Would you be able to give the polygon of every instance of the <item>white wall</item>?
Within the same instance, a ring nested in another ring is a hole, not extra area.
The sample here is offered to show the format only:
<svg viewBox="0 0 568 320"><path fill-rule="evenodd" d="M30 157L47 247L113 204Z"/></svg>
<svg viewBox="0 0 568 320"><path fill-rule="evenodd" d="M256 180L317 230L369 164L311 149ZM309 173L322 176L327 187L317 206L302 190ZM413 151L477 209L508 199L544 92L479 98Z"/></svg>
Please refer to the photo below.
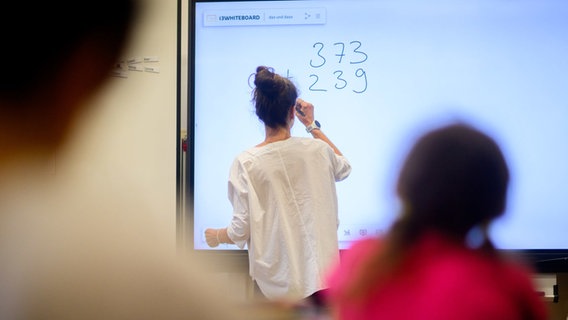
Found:
<svg viewBox="0 0 568 320"><path fill-rule="evenodd" d="M131 41L123 55L124 60L154 56L158 58L160 62L142 63L138 65L158 67L159 73L132 71L125 71L126 78L111 77L109 84L95 100L78 125L78 133L70 144L56 156L56 172L62 172L78 186L95 183L103 188L107 185L132 185L137 188L131 192L138 192L153 212L163 218L171 228L171 244L175 247L176 213L176 116L177 0L145 0L143 8L132 34Z"/></svg>

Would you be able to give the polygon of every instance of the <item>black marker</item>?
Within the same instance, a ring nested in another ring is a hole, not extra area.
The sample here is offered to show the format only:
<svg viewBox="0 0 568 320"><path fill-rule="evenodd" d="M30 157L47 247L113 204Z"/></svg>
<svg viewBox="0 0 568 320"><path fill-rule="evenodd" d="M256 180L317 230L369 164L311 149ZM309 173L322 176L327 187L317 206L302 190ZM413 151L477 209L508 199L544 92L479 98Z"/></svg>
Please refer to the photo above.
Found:
<svg viewBox="0 0 568 320"><path fill-rule="evenodd" d="M296 107L296 111L302 116L305 116L305 114L302 110L301 112L301 107L299 103L297 103L295 109Z"/></svg>

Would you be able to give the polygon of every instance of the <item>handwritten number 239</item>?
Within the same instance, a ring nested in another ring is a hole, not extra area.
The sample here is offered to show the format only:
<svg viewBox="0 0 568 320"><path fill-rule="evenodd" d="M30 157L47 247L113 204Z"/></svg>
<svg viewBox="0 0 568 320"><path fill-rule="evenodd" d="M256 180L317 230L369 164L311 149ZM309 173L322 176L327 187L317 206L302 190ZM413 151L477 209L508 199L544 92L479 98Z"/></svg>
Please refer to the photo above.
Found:
<svg viewBox="0 0 568 320"><path fill-rule="evenodd" d="M353 89L352 91L356 93L364 93L367 89L367 78L365 70L359 67L355 72L355 76L363 81L360 89L358 90ZM347 87L348 83L343 77L344 74L342 70L338 70L333 73L336 80L334 86L336 89L341 90ZM315 74L310 74L310 79L311 77L313 81L308 89L311 91L317 91L324 92L328 90L317 86L319 80L319 76Z"/></svg>

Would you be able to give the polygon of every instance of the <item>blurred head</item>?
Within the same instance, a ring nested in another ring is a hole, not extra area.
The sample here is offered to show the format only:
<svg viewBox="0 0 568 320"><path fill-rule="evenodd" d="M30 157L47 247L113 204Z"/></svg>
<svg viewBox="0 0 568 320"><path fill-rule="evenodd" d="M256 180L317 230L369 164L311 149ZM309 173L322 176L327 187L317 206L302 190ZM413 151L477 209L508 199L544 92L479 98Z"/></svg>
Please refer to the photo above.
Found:
<svg viewBox="0 0 568 320"><path fill-rule="evenodd" d="M0 21L0 36L4 49L0 51L0 60L4 61L2 77L0 77L0 149L7 154L35 148L51 149L57 147L63 140L77 111L109 77L111 68L118 60L134 17L136 0L99 0L92 2L64 0L53 1L9 1L2 5L4 16Z"/></svg>
<svg viewBox="0 0 568 320"><path fill-rule="evenodd" d="M451 235L463 236L474 226L490 221L504 213L509 173L503 154L493 139L472 127L461 124L455 124L431 131L418 140L405 161L398 181L397 190L405 208L406 219L411 220L422 228L435 229Z"/></svg>
<svg viewBox="0 0 568 320"><path fill-rule="evenodd" d="M259 66L256 70L254 83L256 87L253 92L253 100L255 104L256 113L260 120L267 126L272 128L283 127L287 125L291 107L295 104L298 96L297 90L294 84L288 79L277 74L270 68L263 66Z"/></svg>
<svg viewBox="0 0 568 320"><path fill-rule="evenodd" d="M390 279L391 272L395 272L412 247L423 234L430 231L436 231L458 242L465 241L469 231L478 226L482 226L504 213L509 175L507 165L500 149L493 139L474 128L464 124L454 124L431 131L420 138L413 147L404 162L397 185L397 191L403 205L403 213L391 227L384 243L376 246L375 253L366 261L345 295L346 299L364 297L365 293L376 288ZM492 242L484 234L478 247L486 252L495 252Z"/></svg>

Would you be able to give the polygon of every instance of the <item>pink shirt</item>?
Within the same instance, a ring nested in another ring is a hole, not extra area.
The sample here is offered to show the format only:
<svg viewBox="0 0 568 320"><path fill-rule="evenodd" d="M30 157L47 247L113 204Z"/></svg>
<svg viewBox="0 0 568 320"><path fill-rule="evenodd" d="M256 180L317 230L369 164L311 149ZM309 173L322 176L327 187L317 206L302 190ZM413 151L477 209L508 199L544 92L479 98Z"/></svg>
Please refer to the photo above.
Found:
<svg viewBox="0 0 568 320"><path fill-rule="evenodd" d="M328 278L330 302L339 310L340 319L393 319L480 320L547 319L547 311L543 298L539 297L533 286L529 272L519 265L492 258L481 252L447 241L443 237L433 234L428 234L409 252L409 257L382 288L373 290L359 305L336 298L357 272L357 268L375 249L379 242L371 239L362 240L352 246L342 257L341 264L332 271Z"/></svg>

